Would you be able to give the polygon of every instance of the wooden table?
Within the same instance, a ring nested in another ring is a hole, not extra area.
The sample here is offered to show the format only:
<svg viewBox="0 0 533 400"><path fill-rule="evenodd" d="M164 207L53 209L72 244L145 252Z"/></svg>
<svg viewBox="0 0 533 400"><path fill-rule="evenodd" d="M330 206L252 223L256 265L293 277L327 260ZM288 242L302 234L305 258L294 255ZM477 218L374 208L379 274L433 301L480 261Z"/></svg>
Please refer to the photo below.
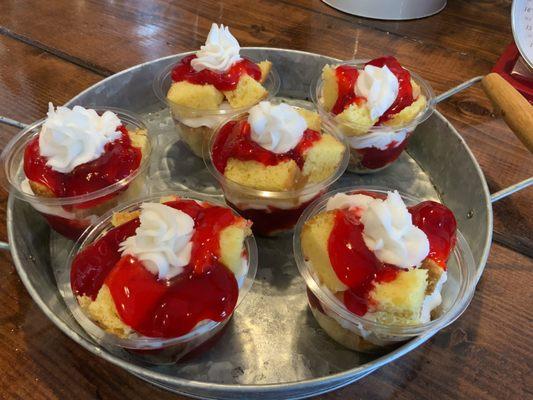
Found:
<svg viewBox="0 0 533 400"><path fill-rule="evenodd" d="M230 26L242 46L268 46L312 51L344 59L376 57L384 53L396 55L401 62L427 79L439 93L474 76L488 73L512 38L510 22L511 0L450 0L446 9L434 17L410 22L387 22L357 18L337 11L316 0L205 1L133 0L128 1L78 0L30 1L2 0L0 6L0 114L26 122L43 117L49 100L59 105L101 79L133 65L167 55L197 48L203 43L211 22L221 22ZM321 397L325 399L371 398L376 399L524 399L533 397L532 346L533 264L532 260L533 190L527 190L495 204L495 239L486 269L470 308L458 321L437 335L426 345L347 388ZM0 259L0 397L34 399L112 399L181 398L155 388L88 353L62 334L46 318L29 297L16 274L9 255L3 252ZM474 87L439 105L439 109L461 132L484 170L491 192L533 175L532 157L499 119L491 113L491 108L479 87ZM15 129L0 126L0 148L15 133ZM6 193L1 193L0 219L5 222ZM6 240L6 227L2 222L0 240Z"/></svg>

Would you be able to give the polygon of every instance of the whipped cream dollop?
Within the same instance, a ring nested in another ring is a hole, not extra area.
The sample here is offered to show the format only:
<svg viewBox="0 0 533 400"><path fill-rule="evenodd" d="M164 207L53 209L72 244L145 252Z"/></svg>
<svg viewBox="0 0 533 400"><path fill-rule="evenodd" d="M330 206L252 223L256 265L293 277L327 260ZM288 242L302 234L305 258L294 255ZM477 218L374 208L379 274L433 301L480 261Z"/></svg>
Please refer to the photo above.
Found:
<svg viewBox="0 0 533 400"><path fill-rule="evenodd" d="M368 65L359 73L355 87L355 94L366 98L370 113L372 119L376 119L383 115L390 107L394 103L399 91L399 83L397 78L390 70L387 66L379 67Z"/></svg>
<svg viewBox="0 0 533 400"><path fill-rule="evenodd" d="M200 50L195 53L197 57L191 61L191 65L195 71L201 71L205 69L220 73L225 72L236 62L241 60L240 53L240 46L236 38L230 33L229 28L221 24L219 28L218 24L213 23L204 46L201 46Z"/></svg>
<svg viewBox="0 0 533 400"><path fill-rule="evenodd" d="M426 234L412 223L412 217L398 192L388 192L387 198L383 200L360 194L349 195L343 194L338 194L329 199L326 208L327 210L338 209L354 209L364 226L363 231L363 239L366 245L376 256L381 262L394 265L403 268L409 268L418 267L429 253L429 242Z"/></svg>
<svg viewBox="0 0 533 400"><path fill-rule="evenodd" d="M98 159L104 152L104 146L120 137L122 133L116 129L122 124L117 115L110 111L104 112L100 117L95 110L85 108L77 105L72 109L59 106L56 110L50 102L46 120L43 125L39 137L39 147L41 156L48 158L46 164L54 170L63 173L68 173L80 165Z"/></svg>
<svg viewBox="0 0 533 400"><path fill-rule="evenodd" d="M190 262L192 247L191 239L194 232L194 220L187 214L181 211L160 203L143 203L141 206L140 225L136 230L135 235L128 238L120 244L121 255L131 255L142 261L146 269L161 279L170 279L182 273L185 266Z"/></svg>
<svg viewBox="0 0 533 400"><path fill-rule="evenodd" d="M296 147L302 138L305 130L307 129L307 124L305 120L294 108L287 104L283 103L274 105L267 101L263 101L249 110L248 121L251 127L251 139L265 149L278 154L286 153Z"/></svg>

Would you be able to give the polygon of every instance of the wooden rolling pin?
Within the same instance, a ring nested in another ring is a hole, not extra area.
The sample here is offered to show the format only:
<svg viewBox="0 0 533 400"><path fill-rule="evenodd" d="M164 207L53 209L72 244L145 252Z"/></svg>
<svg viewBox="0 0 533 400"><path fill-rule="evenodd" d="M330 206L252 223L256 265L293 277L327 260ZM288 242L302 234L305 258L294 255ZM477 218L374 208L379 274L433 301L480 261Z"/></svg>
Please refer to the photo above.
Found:
<svg viewBox="0 0 533 400"><path fill-rule="evenodd" d="M532 154L533 152L533 106L509 83L497 73L491 73L482 78L482 83L485 93L494 105L497 110L501 113L506 123L515 134L523 143Z"/></svg>

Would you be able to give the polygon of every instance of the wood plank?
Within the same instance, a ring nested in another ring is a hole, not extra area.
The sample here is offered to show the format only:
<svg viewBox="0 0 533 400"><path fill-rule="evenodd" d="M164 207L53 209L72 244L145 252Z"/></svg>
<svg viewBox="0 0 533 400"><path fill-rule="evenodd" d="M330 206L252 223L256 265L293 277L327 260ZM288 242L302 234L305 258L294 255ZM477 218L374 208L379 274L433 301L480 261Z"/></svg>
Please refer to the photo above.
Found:
<svg viewBox="0 0 533 400"><path fill-rule="evenodd" d="M498 58L510 41L511 34L510 15L512 0L501 0L483 1L461 0L449 1L444 10L437 14L428 18L406 21L383 21L357 17L339 11L322 2L318 2L311 0L293 0L285 2L296 5L309 12L317 12L371 28L390 34L400 36L407 40L429 42L455 51L465 56L472 56L492 62Z"/></svg>
<svg viewBox="0 0 533 400"><path fill-rule="evenodd" d="M28 123L45 116L49 100L59 105L64 103L76 94L100 80L101 76L86 70L39 49L8 37L0 35L0 94L0 114L23 122ZM5 133L6 127L0 124L0 148L5 142L6 138L10 137L13 132Z"/></svg>
<svg viewBox="0 0 533 400"><path fill-rule="evenodd" d="M100 80L100 76L60 59L41 50L5 36L0 35L0 98L0 114L25 123L29 123L45 116L48 101L53 101L55 105L62 104L79 92ZM7 237L5 223L5 210L7 202L7 194L4 190L0 190L0 222L0 239L5 241ZM5 125L0 125L0 151L15 133L19 130Z"/></svg>

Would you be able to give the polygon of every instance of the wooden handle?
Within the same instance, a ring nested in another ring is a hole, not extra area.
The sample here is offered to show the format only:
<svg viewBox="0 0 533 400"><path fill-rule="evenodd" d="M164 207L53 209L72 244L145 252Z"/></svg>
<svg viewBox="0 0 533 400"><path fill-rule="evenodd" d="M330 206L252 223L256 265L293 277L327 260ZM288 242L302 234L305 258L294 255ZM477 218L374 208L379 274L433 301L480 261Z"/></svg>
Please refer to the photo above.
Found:
<svg viewBox="0 0 533 400"><path fill-rule="evenodd" d="M533 106L509 83L497 73L490 73L483 78L482 83L485 92L494 105L497 110L500 111L506 123L515 134L523 143L529 151L533 153Z"/></svg>

